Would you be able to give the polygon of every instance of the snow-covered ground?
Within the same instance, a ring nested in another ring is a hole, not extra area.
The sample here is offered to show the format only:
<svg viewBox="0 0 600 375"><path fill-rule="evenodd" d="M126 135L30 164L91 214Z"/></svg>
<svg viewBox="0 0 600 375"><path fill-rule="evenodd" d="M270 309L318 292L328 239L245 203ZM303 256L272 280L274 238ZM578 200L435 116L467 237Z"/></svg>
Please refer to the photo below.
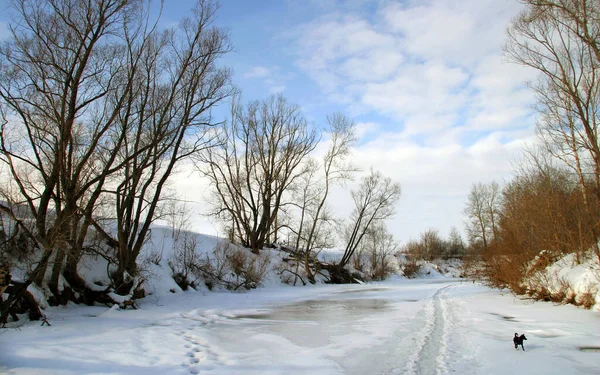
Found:
<svg viewBox="0 0 600 375"><path fill-rule="evenodd" d="M600 313L571 306L561 306L521 299L477 284L445 278L408 280L396 278L385 282L362 285L321 285L304 287L272 286L245 293L212 293L190 292L148 297L139 302L140 310L118 310L101 307L73 306L46 310L52 326L39 327L39 322L29 322L17 329L0 330L0 373L15 374L366 374L600 374ZM526 333L525 352L513 349L512 338L515 332Z"/></svg>

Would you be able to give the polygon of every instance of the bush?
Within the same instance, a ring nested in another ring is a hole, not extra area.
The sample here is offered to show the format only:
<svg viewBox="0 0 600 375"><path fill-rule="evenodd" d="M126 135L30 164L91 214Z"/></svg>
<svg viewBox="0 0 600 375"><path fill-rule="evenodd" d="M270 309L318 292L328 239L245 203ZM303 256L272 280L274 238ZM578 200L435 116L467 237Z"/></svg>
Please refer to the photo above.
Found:
<svg viewBox="0 0 600 375"><path fill-rule="evenodd" d="M259 255L252 254L249 250L238 247L229 243L222 242L217 245L213 251L212 257L208 257L204 258L198 267L198 273L202 275L206 285L210 290L219 285L231 290L248 289L254 289L263 282L268 269L269 261L267 257Z"/></svg>
<svg viewBox="0 0 600 375"><path fill-rule="evenodd" d="M173 278L182 290L187 290L190 285L193 289L197 286L198 272L202 264L200 256L196 249L197 245L197 240L196 235L188 232L184 232L183 237L178 238L175 242L175 248L168 263L173 273ZM150 258L152 263L156 261L160 262L157 257L151 254Z"/></svg>
<svg viewBox="0 0 600 375"><path fill-rule="evenodd" d="M416 277L419 272L421 268L421 265L415 260L410 260L408 261L402 265L402 269L404 276L408 278L412 278Z"/></svg>
<svg viewBox="0 0 600 375"><path fill-rule="evenodd" d="M595 304L595 296L597 292L597 291L594 287L588 286L586 290L582 293L581 293L576 297L576 301L578 305L582 306L587 309L591 309Z"/></svg>
<svg viewBox="0 0 600 375"><path fill-rule="evenodd" d="M392 265L393 254L397 249L398 245L393 236L388 232L386 227L379 223L368 230L352 258L354 269L360 273L360 279L365 278L369 280L383 280L396 270Z"/></svg>
<svg viewBox="0 0 600 375"><path fill-rule="evenodd" d="M504 256L499 252L497 252L495 247L490 247L487 253L482 254L482 259L485 265L483 272L483 275L486 280L486 282L489 286L499 288L509 288L515 291L522 290L521 284L523 279L524 271L524 264L511 257Z"/></svg>

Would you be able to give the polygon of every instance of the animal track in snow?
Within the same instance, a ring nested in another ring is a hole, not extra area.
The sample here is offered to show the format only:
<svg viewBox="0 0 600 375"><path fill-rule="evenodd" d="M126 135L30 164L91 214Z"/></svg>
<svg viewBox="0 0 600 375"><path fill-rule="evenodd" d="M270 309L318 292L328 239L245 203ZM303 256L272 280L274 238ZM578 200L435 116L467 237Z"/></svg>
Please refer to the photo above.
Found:
<svg viewBox="0 0 600 375"><path fill-rule="evenodd" d="M187 343L183 346L187 349L186 356L188 359L182 366L187 367L191 374L198 374L205 370L214 369L214 365L217 364L224 366L226 365L226 361L222 360L220 355L210 348L211 347L199 337L198 337L188 332L182 336Z"/></svg>

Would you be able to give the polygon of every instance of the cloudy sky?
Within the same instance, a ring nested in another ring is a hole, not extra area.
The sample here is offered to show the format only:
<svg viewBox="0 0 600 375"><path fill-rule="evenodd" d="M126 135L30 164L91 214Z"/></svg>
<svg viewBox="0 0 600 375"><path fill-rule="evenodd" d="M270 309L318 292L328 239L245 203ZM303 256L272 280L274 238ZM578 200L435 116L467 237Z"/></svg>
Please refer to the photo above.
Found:
<svg viewBox="0 0 600 375"><path fill-rule="evenodd" d="M316 125L323 124L326 114L340 111L354 118L357 124L359 139L353 153L354 161L365 170L372 166L401 183L403 190L395 218L387 224L400 242L417 237L424 229L437 228L445 236L453 225L462 230L464 226L463 210L469 190L474 182L504 181L510 177L513 163L519 156L525 143L532 143L534 119L530 107L534 98L523 82L534 77L533 72L502 60L502 47L508 22L522 9L517 0L254 0L222 0L217 23L229 30L235 50L223 61L234 70L234 81L242 89L244 99L263 99L273 93L280 93L302 107L307 118ZM172 24L186 14L193 4L193 0L167 0L163 23ZM200 202L195 207L203 206L198 193L202 184L192 176L182 176L179 188L189 200ZM332 204L340 216L349 213L349 195L338 192ZM214 226L196 214L197 227L206 232L216 232Z"/></svg>
<svg viewBox="0 0 600 375"><path fill-rule="evenodd" d="M397 216L387 224L399 241L415 238L424 230L436 227L445 235L453 225L462 230L464 219L462 213L470 187L476 182L504 181L508 179L525 143L532 142L534 121L530 107L534 98L523 82L534 77L533 72L502 60L502 50L506 27L522 6L515 0L466 0L350 1L346 0L234 1L222 1L219 22L230 30L235 50L227 60L234 70L236 83L242 87L246 99L262 98L271 93L281 92L292 101L302 106L308 118L316 123L322 123L327 113L341 111L353 117L358 125L360 139L354 151L354 160L364 169L373 166L401 183L403 192L397 207ZM335 194L334 207L342 215L350 210L347 194Z"/></svg>

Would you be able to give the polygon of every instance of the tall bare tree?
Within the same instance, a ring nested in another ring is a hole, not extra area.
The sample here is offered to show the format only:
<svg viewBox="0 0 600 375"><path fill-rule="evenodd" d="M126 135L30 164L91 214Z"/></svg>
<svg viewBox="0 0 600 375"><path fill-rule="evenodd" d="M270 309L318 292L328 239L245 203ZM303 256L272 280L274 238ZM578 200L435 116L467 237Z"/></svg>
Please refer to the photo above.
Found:
<svg viewBox="0 0 600 375"><path fill-rule="evenodd" d="M370 268L366 271L372 280L384 280L393 269L391 265L392 255L397 249L398 245L393 236L388 230L383 222L378 222L371 227L367 232L365 237L354 256L357 257L362 257L366 256Z"/></svg>
<svg viewBox="0 0 600 375"><path fill-rule="evenodd" d="M22 21L11 26L11 38L1 47L0 90L3 122L0 140L2 161L7 165L13 183L19 190L21 203L26 204L35 223L32 237L44 254L31 278L41 284L50 258L56 250L55 263L49 284L54 293L59 295L58 280L64 259L68 256L67 268L73 272L81 244L87 233L92 209L115 158L114 154L102 157L101 149L118 149L119 136L115 135L114 126L119 109L108 102L107 97L115 97L117 102L122 102L124 93L132 84L131 76L124 71L127 66L122 43L102 43L102 39L122 36L122 29L139 30L137 13L142 3L138 1L81 2L62 0L22 0L13 3ZM65 275L74 286L81 283L75 273L69 272Z"/></svg>
<svg viewBox="0 0 600 375"><path fill-rule="evenodd" d="M400 197L401 189L400 184L389 178L384 177L381 173L371 169L369 174L363 178L358 190L352 192L352 198L355 206L351 216L351 221L347 224L346 233L346 244L344 254L337 266L341 268L346 266L360 245L362 240L371 228L376 224L381 222L395 214L395 204Z"/></svg>
<svg viewBox="0 0 600 375"><path fill-rule="evenodd" d="M499 185L495 182L488 184L477 183L472 186L465 209L465 214L467 218L466 228L470 243L474 244L480 241L484 251L488 249L490 242L498 238L498 228L501 202Z"/></svg>
<svg viewBox="0 0 600 375"><path fill-rule="evenodd" d="M53 262L49 283L51 290L59 297L58 281L62 273L72 287L78 290L86 286L77 273L77 266L92 227L104 234L110 244L119 250L119 268L135 273L135 260L165 183L177 162L199 147L192 133L210 123L209 109L225 95L229 72L215 68L215 59L228 50L226 35L210 26L216 8L211 2L200 0L191 18L182 22L178 30L157 31L156 21L150 21L148 3L142 0L18 0L13 3L19 18L11 27L11 38L0 47L0 109L2 117L0 137L0 158L11 178L6 182L19 193L15 203L28 208L26 215L12 211L13 205L1 205L1 209L26 229L43 255L26 283L36 282L41 285L52 258ZM114 233L98 220L99 204L118 202L109 217L117 217L117 241L112 238Z"/></svg>
<svg viewBox="0 0 600 375"><path fill-rule="evenodd" d="M263 247L274 230L274 222L283 203L284 194L302 173L301 164L317 144L318 136L316 130L310 129L298 106L291 104L279 94L263 101L254 101L243 107L237 98L232 102L231 118L216 135L215 141L201 155L198 166L200 172L210 180L215 194L213 214L222 221L230 224L236 239L256 253Z"/></svg>
<svg viewBox="0 0 600 375"><path fill-rule="evenodd" d="M128 105L119 113L118 121L125 135L119 156L125 166L115 176L116 183L117 241L119 246L117 284L129 285L125 281L128 275L136 275L136 260L145 242L151 224L156 218L164 188L179 162L198 153L210 144L212 128L215 124L209 111L231 93L229 70L217 66L217 59L230 50L228 38L224 31L212 25L217 7L213 3L202 1L194 9L191 17L183 20L178 28L151 34L135 77L135 85L127 97Z"/></svg>
<svg viewBox="0 0 600 375"><path fill-rule="evenodd" d="M507 56L514 62L533 68L541 74L539 80L532 85L538 96L538 110L541 114L538 126L538 134L550 152L571 167L578 175L585 206L591 216L593 210L589 196L590 192L600 198L600 145L598 137L598 128L600 120L600 3L595 0L522 0L527 7L513 22L508 31L508 40L505 47ZM597 244L600 232L597 227L592 229ZM593 246L599 259L600 259L600 248Z"/></svg>
<svg viewBox="0 0 600 375"><path fill-rule="evenodd" d="M329 137L329 146L320 164L315 161L307 165L307 172L301 187L298 202L300 209L299 227L294 230L296 239L295 248L304 253L304 260L305 270L308 279L311 283L315 283L314 272L310 267L312 252L315 247L317 238L322 226L331 221L326 204L327 199L333 185L337 184L349 179L356 170L354 166L346 161L350 153L350 149L355 139L354 133L355 125L353 121L344 115L337 113L327 117L327 133Z"/></svg>

